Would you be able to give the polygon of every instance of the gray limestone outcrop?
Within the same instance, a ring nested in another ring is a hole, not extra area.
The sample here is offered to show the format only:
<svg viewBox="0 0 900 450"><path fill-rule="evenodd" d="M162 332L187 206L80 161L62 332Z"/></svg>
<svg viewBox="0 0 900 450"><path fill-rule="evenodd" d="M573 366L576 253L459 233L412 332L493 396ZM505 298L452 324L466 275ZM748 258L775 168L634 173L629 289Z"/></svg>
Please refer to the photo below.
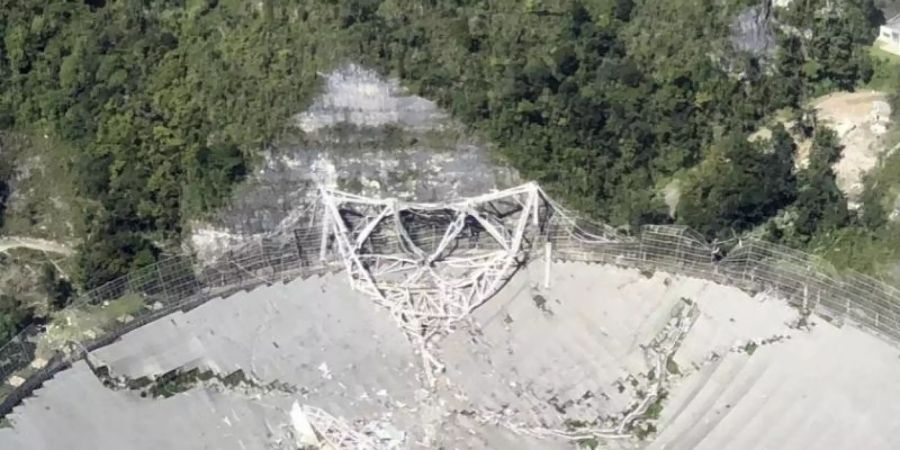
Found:
<svg viewBox="0 0 900 450"><path fill-rule="evenodd" d="M203 260L209 260L227 248L244 241L247 236L269 232L292 220L293 216L316 192L316 182L346 191L379 197L387 195L426 202L473 195L517 185L520 181L515 171L494 159L485 143L468 135L460 124L454 122L434 102L406 93L396 80L386 79L370 70L351 64L324 76L324 91L306 111L294 117L297 133L265 152L260 165L236 191L230 205L208 220L192 224L190 244Z"/></svg>
<svg viewBox="0 0 900 450"><path fill-rule="evenodd" d="M732 24L730 39L733 47L737 50L747 52L755 56L766 58L773 56L777 46L775 36L775 30L777 26L772 15L772 6L768 0L764 0L761 4L748 7L739 13Z"/></svg>

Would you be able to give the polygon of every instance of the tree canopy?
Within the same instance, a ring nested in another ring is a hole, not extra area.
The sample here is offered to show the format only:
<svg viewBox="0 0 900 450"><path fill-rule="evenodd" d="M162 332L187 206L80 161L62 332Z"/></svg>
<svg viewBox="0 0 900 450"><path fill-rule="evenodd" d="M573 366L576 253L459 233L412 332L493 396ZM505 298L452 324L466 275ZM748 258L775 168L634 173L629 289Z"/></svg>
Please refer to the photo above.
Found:
<svg viewBox="0 0 900 450"><path fill-rule="evenodd" d="M678 206L678 220L711 237L739 233L764 222L786 206L791 204L797 196L796 178L794 172L796 149L792 139L783 127L775 127L770 140L759 143L750 143L745 134L731 134L699 168L683 193Z"/></svg>
<svg viewBox="0 0 900 450"><path fill-rule="evenodd" d="M750 143L746 137L776 108L800 107L810 95L840 88L849 90L872 75L867 50L880 17L870 1L808 0L775 11L779 47L771 57L737 50L728 43L736 14L749 6L744 0L497 0L493 1L341 0L310 2L295 0L124 0L52 2L33 0L8 0L0 13L0 128L52 134L68 144L62 157L76 177L85 230L78 256L80 288L91 288L155 260L178 245L185 222L220 207L253 167L257 155L285 131L291 115L303 110L318 88L318 72L355 60L397 77L415 93L437 101L459 120L497 144L500 154L527 179L534 179L573 206L619 226L672 220L660 195L661 186L682 175L687 181L676 218L712 237L746 230L762 223L796 201L798 231L808 233L846 223L847 211L828 163L839 149L826 132L818 132L811 167L794 174L794 146L784 129L775 129L771 141ZM0 176L0 212L7 186Z"/></svg>
<svg viewBox="0 0 900 450"><path fill-rule="evenodd" d="M43 2L12 0L4 10L2 71L10 75L0 80L0 114L20 128L39 127L74 143L75 153L63 155L77 174L77 190L84 203L87 234L80 252L83 286L96 286L152 260L160 251L158 242L177 241L185 215L196 215L219 206L230 193L230 187L244 177L255 154L281 130L291 114L297 112L316 89L316 52L323 33L313 33L306 13L296 7L277 7L271 1L258 8L241 1L150 2L134 1L109 1L100 6L74 2Z"/></svg>
<svg viewBox="0 0 900 450"><path fill-rule="evenodd" d="M829 129L822 129L816 133L810 153L808 166L800 172L800 181L801 185L795 206L798 211L798 217L795 223L795 228L800 236L812 236L818 233L839 228L847 224L850 219L845 196L837 186L836 177L833 166L841 157L842 147L835 132Z"/></svg>

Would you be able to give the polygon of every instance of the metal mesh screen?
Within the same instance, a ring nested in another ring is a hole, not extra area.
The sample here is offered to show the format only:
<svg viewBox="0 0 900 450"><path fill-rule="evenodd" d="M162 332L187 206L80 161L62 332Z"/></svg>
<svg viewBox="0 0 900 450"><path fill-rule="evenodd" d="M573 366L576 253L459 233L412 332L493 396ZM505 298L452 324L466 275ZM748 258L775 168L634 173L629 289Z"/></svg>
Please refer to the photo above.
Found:
<svg viewBox="0 0 900 450"><path fill-rule="evenodd" d="M73 347L84 346L89 347L94 343L108 342L139 324L152 320L190 304L204 301L226 292L254 286L259 284L290 280L302 276L340 268L338 260L319 260L321 227L312 226L294 230L288 238L274 239L261 238L229 252L212 265L201 267L192 256L175 256L140 269L83 294L62 312L75 322L74 328L53 324L29 326L0 348L0 376L3 382L0 388L0 397L5 397L16 389L10 382L17 384L37 373L51 360L62 360Z"/></svg>
<svg viewBox="0 0 900 450"><path fill-rule="evenodd" d="M753 239L741 242L724 256L720 250L711 246L697 233L684 226L644 226L638 237L614 242L590 241L569 233L552 233L548 238L554 245L557 258L563 259L610 263L646 269L659 270L712 280L720 283L754 291L768 291L795 306L813 311L830 320L841 322L848 321L895 340L900 340L900 290L872 277L852 271L839 272L832 266L820 258L780 245Z"/></svg>
<svg viewBox="0 0 900 450"><path fill-rule="evenodd" d="M534 250L536 244L551 243L556 259L606 263L702 278L752 291L768 291L798 307L813 311L833 321L853 323L881 335L900 341L900 290L871 277L853 272L839 273L823 260L783 246L756 240L743 241L726 253L708 243L696 231L680 226L645 226L637 236L625 236L605 225L592 223L569 213L548 199L540 211L541 224L528 232L526 245ZM0 396L7 406L9 397L19 395L11 382L38 385L31 379L52 376L52 364L64 364L73 348L99 346L142 324L176 310L236 290L341 269L344 265L337 252L329 251L331 242L322 242L322 226L312 217L308 224L265 238L256 239L228 252L212 265L200 266L192 256L178 256L163 260L85 293L64 311L81 328L68 330L59 325L31 325L0 348ZM441 239L440 226L410 224L408 230L421 245ZM453 245L463 248L490 246L490 241L466 234ZM376 244L390 245L390 235L373 237Z"/></svg>

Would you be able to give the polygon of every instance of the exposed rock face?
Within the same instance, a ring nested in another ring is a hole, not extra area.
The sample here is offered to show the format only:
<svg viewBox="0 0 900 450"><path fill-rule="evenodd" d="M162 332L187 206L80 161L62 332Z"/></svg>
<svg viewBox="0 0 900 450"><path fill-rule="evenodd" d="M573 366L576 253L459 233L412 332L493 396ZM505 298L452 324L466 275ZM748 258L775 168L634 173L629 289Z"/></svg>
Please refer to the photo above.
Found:
<svg viewBox="0 0 900 450"><path fill-rule="evenodd" d="M397 81L383 79L374 72L355 65L349 65L326 76L323 93L308 110L294 117L302 136L268 151L260 168L237 191L231 204L208 222L194 224L191 244L202 260L212 258L226 247L240 242L250 235L268 232L292 222L291 213L300 208L315 192L316 182L351 192L381 196L391 195L406 199L429 201L477 194L518 184L520 180L514 170L493 162L485 144L465 136L462 126L454 122L430 100L406 94Z"/></svg>
<svg viewBox="0 0 900 450"><path fill-rule="evenodd" d="M732 23L731 44L735 50L748 52L758 57L768 58L774 54L776 46L773 23L774 19L771 14L772 7L768 0L764 0L760 5L749 7L741 12Z"/></svg>
<svg viewBox="0 0 900 450"><path fill-rule="evenodd" d="M438 128L446 121L447 115L438 109L434 103L420 97L408 95L396 80L384 80L375 73L355 65L350 65L326 76L326 93L318 98L309 109L296 117L299 127L307 134L344 123L350 123L361 126L378 127L389 125L396 125L411 129L426 130Z"/></svg>

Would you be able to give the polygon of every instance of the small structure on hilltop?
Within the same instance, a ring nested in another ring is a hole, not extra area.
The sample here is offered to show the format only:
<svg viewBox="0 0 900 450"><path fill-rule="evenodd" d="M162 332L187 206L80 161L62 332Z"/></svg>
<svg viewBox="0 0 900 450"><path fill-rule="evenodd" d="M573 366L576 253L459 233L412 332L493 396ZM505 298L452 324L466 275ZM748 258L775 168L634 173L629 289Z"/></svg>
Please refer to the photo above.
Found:
<svg viewBox="0 0 900 450"><path fill-rule="evenodd" d="M884 25L880 27L878 39L879 42L883 43L882 48L896 54L900 54L900 13L887 21Z"/></svg>

